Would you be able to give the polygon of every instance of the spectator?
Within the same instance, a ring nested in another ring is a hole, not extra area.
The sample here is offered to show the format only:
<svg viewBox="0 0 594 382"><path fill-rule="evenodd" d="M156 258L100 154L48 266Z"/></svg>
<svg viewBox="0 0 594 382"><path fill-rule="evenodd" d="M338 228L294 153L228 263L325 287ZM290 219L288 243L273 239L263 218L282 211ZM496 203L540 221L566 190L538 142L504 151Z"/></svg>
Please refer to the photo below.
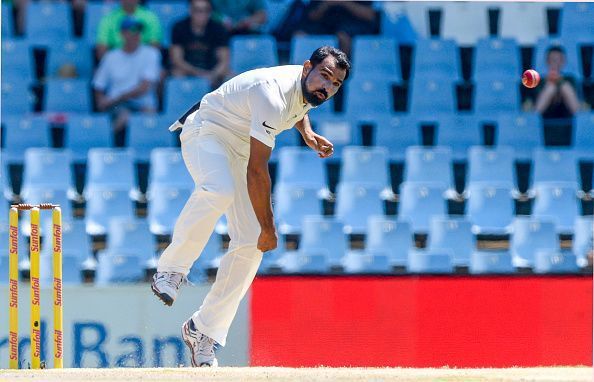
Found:
<svg viewBox="0 0 594 382"><path fill-rule="evenodd" d="M124 43L120 30L120 26L123 20L128 17L133 17L143 25L141 38L143 43L159 47L162 37L162 31L159 19L154 13L139 5L139 0L121 0L121 7L111 12L102 19L99 25L97 40L97 56L100 60L108 50L122 47Z"/></svg>
<svg viewBox="0 0 594 382"><path fill-rule="evenodd" d="M125 18L121 23L121 33L124 44L122 48L115 49L107 53L101 61L94 78L93 83L98 111L112 113L114 130L116 141L116 146L124 146L125 128L130 112L155 112L157 104L155 89L155 85L159 79L161 57L158 49L141 44L141 33L144 25L139 21L133 18Z"/></svg>
<svg viewBox="0 0 594 382"><path fill-rule="evenodd" d="M576 90L575 80L562 72L565 62L565 52L560 46L553 46L548 49L546 53L546 60L548 71L545 75L546 80L541 82L536 89L536 111L542 114L544 127L544 141L546 146L567 146L571 144L571 119L574 113L578 111L580 107Z"/></svg>
<svg viewBox="0 0 594 382"><path fill-rule="evenodd" d="M215 18L219 20L225 27L230 34L247 34L260 33L263 26L267 19L266 9L264 0L213 0L213 5L215 13Z"/></svg>
<svg viewBox="0 0 594 382"><path fill-rule="evenodd" d="M579 102L577 97L575 79L562 73L563 66L565 65L565 52L560 46L553 46L548 49L546 54L547 58L548 73L546 75L546 81L540 84L537 90L538 94L536 102L536 110L543 115L544 118L571 118L579 109Z"/></svg>
<svg viewBox="0 0 594 382"><path fill-rule="evenodd" d="M326 1L311 1L305 13L305 17L301 29L301 33L314 34L336 34L338 38L341 49L350 56L352 36L363 34L374 34L378 32L378 16L376 12L373 8L373 3L369 1Z"/></svg>
<svg viewBox="0 0 594 382"><path fill-rule="evenodd" d="M190 0L190 16L176 23L173 28L171 41L170 54L173 75L180 76L197 76L207 78L213 87L217 87L229 73L230 54L228 44L229 36L223 25L212 18L212 7L211 0Z"/></svg>

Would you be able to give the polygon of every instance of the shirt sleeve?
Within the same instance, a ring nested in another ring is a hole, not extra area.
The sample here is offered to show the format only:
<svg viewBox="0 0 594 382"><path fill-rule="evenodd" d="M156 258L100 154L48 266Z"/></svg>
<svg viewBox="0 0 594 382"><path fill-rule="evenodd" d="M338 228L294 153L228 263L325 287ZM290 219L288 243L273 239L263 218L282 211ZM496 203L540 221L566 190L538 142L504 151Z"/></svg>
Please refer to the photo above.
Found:
<svg viewBox="0 0 594 382"><path fill-rule="evenodd" d="M160 44L162 40L162 28L159 20L157 16L153 13L149 11L146 11L145 22L145 26L144 24L145 30L143 31L144 37L144 41L150 44Z"/></svg>
<svg viewBox="0 0 594 382"><path fill-rule="evenodd" d="M278 87L267 83L264 83L253 87L250 91L250 100L249 100L252 117L250 131L250 136L272 148L274 147L275 137L281 130L280 125L283 106Z"/></svg>
<svg viewBox="0 0 594 382"><path fill-rule="evenodd" d="M107 53L101 61L95 74L93 80L93 88L102 91L106 91L109 84L109 74L111 58L112 57L110 53Z"/></svg>
<svg viewBox="0 0 594 382"><path fill-rule="evenodd" d="M174 25L171 32L171 44L174 45L183 45L184 40L183 39L184 35L183 30L183 21L179 21L174 24Z"/></svg>
<svg viewBox="0 0 594 382"><path fill-rule="evenodd" d="M112 21L114 17L111 13L102 18L99 24L97 32L97 39L96 43L100 45L104 45L109 46L109 40L110 28Z"/></svg>
<svg viewBox="0 0 594 382"><path fill-rule="evenodd" d="M142 78L149 81L153 82L157 82L159 78L160 72L160 63L161 59L160 52L156 48L152 47L148 47L147 52L146 57L147 55L146 65L144 66Z"/></svg>

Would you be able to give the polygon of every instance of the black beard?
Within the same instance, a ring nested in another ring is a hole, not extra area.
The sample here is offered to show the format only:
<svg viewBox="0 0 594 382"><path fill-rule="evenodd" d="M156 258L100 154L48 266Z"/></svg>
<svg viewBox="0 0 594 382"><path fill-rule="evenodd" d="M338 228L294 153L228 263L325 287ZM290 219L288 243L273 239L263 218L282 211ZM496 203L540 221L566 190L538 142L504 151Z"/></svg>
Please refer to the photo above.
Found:
<svg viewBox="0 0 594 382"><path fill-rule="evenodd" d="M317 90L315 91L318 91L326 96L326 98L322 99L318 98L314 93L307 90L306 85L306 81L309 76L311 72L303 79L302 78L301 84L302 92L304 97L309 104L315 107L319 106L324 103L327 99L327 95L323 89Z"/></svg>

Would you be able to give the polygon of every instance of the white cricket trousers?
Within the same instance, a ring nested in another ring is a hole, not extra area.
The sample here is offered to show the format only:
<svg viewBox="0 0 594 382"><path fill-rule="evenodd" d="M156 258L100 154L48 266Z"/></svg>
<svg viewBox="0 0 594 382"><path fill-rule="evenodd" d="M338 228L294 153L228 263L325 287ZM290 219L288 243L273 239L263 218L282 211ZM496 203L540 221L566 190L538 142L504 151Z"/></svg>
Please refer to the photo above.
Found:
<svg viewBox="0 0 594 382"><path fill-rule="evenodd" d="M262 252L257 249L257 244L260 228L248 194L246 177L249 154L249 143L229 131L206 122L199 121L199 117L192 115L196 119L187 121L180 137L182 153L185 163L195 183L195 189L183 209L175 225L171 243L159 257L158 272L178 272L187 275L193 263L199 256L211 235L218 220L225 213L227 217L228 231L231 240L228 252L221 259L214 284L199 309L192 316L195 326L200 331L224 347L228 331L241 300L246 293L254 278L262 258Z"/></svg>

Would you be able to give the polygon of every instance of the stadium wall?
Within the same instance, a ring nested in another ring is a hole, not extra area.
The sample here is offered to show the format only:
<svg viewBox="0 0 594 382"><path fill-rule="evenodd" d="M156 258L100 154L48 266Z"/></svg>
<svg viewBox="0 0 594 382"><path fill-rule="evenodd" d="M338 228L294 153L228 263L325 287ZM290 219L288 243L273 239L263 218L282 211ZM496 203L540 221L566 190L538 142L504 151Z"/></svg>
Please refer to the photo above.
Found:
<svg viewBox="0 0 594 382"><path fill-rule="evenodd" d="M549 366L556 365L592 365L592 278L576 276L455 277L415 276L396 277L323 277L318 278L280 277L258 278L253 285L251 305L252 327L250 350L250 364L256 366L340 366L471 367Z"/></svg>
<svg viewBox="0 0 594 382"><path fill-rule="evenodd" d="M154 297L148 284L137 285L91 286L65 286L63 291L64 303L64 367L144 367L190 365L189 354L180 337L181 324L199 307L210 288L210 283L190 287L185 285L173 307L166 307ZM230 331L227 346L217 353L221 364L232 366L248 366L248 318L249 297L243 301ZM27 367L29 359L29 313L30 309L29 284L22 283L19 289L19 323L20 355L22 366ZM48 366L52 367L52 305L51 290L43 289L41 297L42 319L42 360L48 360ZM1 297L0 320L0 368L8 368L8 325L7 300ZM8 296L8 288L3 284L0 288L0 296Z"/></svg>

